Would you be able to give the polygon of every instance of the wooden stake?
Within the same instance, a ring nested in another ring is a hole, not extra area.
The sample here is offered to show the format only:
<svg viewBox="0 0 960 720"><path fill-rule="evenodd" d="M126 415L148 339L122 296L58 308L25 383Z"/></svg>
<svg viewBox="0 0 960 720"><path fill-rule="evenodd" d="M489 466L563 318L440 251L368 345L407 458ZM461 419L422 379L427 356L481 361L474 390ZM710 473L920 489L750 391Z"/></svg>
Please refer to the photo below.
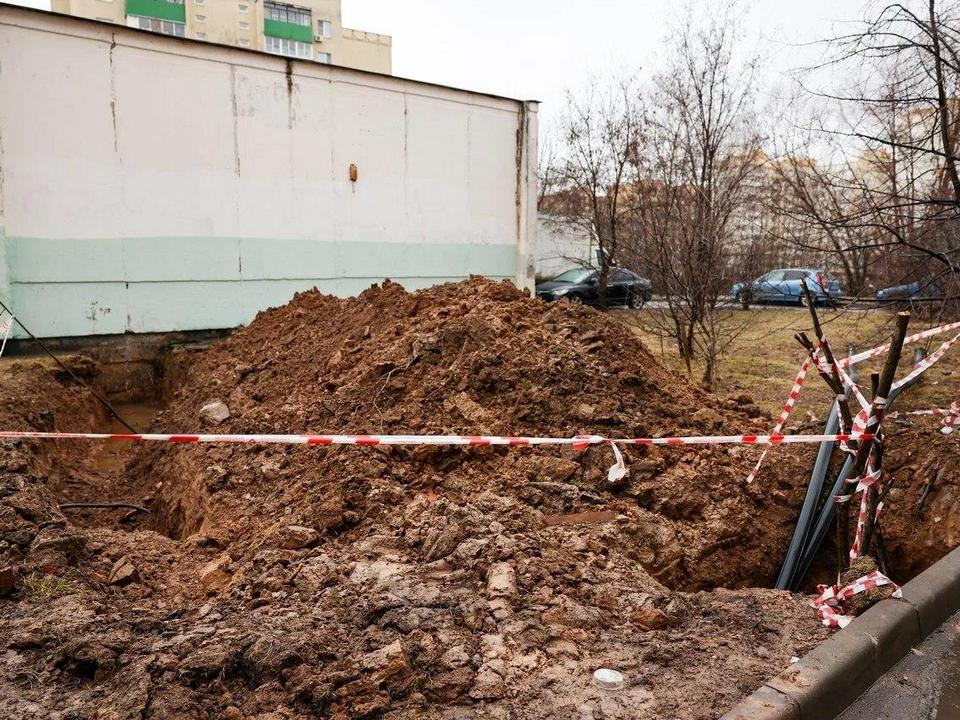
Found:
<svg viewBox="0 0 960 720"><path fill-rule="evenodd" d="M875 439L879 435L881 430L880 423L884 414L886 404L901 355L903 343L911 313L902 312L897 315L897 323L879 379L866 426L868 430L872 427ZM864 527L864 536L860 554L869 554L870 546L873 537L879 492L879 487L875 484L867 489L867 510ZM866 469L868 461L875 447L878 451L877 462L881 462L880 443L875 440L864 440L860 444L853 468L852 478L860 477ZM878 408L878 400L882 400L882 407Z"/></svg>

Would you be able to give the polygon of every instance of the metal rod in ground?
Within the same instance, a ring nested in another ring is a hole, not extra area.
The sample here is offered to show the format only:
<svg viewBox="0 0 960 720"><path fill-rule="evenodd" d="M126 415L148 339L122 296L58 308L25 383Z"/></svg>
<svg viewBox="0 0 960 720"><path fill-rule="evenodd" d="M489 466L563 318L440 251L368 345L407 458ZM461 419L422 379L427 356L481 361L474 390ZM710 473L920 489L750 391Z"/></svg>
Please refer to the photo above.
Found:
<svg viewBox="0 0 960 720"><path fill-rule="evenodd" d="M915 515L918 519L922 517L926 500L934 484L938 484L942 476L944 468L942 466L929 472L920 497L916 506Z"/></svg>
<svg viewBox="0 0 960 720"><path fill-rule="evenodd" d="M819 447L804 500L790 544L774 586L777 589L789 589L791 579L809 532L819 498L821 494L831 455L835 446L835 442L824 442ZM839 423L839 405L835 400L824 427L823 434L835 434Z"/></svg>
<svg viewBox="0 0 960 720"><path fill-rule="evenodd" d="M122 418L109 402L94 389L80 378L54 355L40 339L34 335L10 309L0 300L0 307L8 313L30 338L34 342L65 372L78 384L92 393L95 398L107 409L116 420L128 430L133 433L139 432Z"/></svg>

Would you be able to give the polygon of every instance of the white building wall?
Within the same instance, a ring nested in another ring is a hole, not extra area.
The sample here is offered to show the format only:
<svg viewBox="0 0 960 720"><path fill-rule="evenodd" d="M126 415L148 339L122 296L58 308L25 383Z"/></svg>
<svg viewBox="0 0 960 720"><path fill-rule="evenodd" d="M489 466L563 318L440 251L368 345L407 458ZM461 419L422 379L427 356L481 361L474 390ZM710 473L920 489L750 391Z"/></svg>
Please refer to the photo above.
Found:
<svg viewBox="0 0 960 720"><path fill-rule="evenodd" d="M286 302L295 291L316 286L328 292L349 296L388 276L412 288L479 274L532 285L531 251L535 240L535 207L536 117L536 105L351 70L173 38L3 5L0 10L0 293L37 335L50 336L220 328L246 323L262 308ZM357 182L350 181L349 166L357 165Z"/></svg>

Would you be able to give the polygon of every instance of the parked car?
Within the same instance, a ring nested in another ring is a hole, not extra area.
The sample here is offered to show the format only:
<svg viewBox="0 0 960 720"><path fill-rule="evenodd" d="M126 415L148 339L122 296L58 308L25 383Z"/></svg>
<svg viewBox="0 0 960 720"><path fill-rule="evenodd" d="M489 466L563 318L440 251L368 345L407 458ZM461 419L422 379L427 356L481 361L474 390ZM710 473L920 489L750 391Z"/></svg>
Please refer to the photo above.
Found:
<svg viewBox="0 0 960 720"><path fill-rule="evenodd" d="M942 299L944 295L943 291L935 281L930 280L916 282L888 287L878 290L875 296L878 303Z"/></svg>
<svg viewBox="0 0 960 720"><path fill-rule="evenodd" d="M595 305L599 303L599 272L592 268L576 268L565 271L548 281L536 284L536 297L546 301L552 301L564 298L571 302ZM640 308L652 295L651 282L629 270L618 268L611 268L607 279L606 300L609 305L625 305L631 308Z"/></svg>
<svg viewBox="0 0 960 720"><path fill-rule="evenodd" d="M841 297L841 284L826 273L815 269L789 268L774 270L750 282L734 284L730 292L730 297L746 307L751 303L784 303L806 305L807 301L802 289L801 281L805 279L816 304L827 304Z"/></svg>

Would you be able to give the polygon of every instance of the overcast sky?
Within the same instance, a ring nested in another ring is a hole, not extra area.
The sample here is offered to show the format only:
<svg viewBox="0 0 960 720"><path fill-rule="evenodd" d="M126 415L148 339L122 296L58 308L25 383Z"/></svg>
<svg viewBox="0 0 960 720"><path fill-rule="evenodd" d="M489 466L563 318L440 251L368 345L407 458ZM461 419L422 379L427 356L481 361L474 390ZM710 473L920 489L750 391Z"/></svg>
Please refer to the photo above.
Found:
<svg viewBox="0 0 960 720"><path fill-rule="evenodd" d="M525 99L543 100L543 120L550 122L558 113L565 87L582 87L589 78L622 68L653 68L671 21L682 6L681 0L436 0L343 0L343 20L347 26L393 35L393 66L395 75ZM754 0L744 28L755 40L759 51L768 59L768 70L771 80L810 53L797 45L829 35L836 23L861 17L865 0ZM49 7L49 0L13 0L26 5ZM690 0L694 8L708 0Z"/></svg>

